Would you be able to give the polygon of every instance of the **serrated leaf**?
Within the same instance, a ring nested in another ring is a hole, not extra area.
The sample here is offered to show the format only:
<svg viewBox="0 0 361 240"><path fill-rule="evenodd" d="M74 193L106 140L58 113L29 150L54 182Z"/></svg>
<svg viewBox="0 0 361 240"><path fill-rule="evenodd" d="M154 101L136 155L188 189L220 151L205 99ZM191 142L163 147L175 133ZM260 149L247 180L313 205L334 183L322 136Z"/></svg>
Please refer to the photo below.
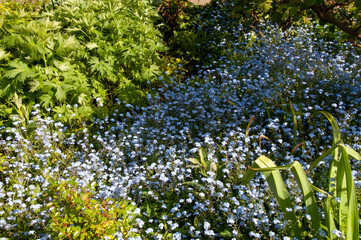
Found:
<svg viewBox="0 0 361 240"><path fill-rule="evenodd" d="M29 68L27 64L21 61L13 61L9 63L9 66L13 69L6 71L5 70L4 77L5 77L13 79L15 78L20 81L23 82L28 78L34 76L34 72Z"/></svg>
<svg viewBox="0 0 361 240"><path fill-rule="evenodd" d="M65 40L64 43L63 47L65 48L74 49L77 47L78 42L76 40L75 36L71 35L73 36L67 37L69 38Z"/></svg>
<svg viewBox="0 0 361 240"><path fill-rule="evenodd" d="M38 88L40 86L40 82L36 80L34 81L29 82L30 88L29 92L30 91L31 92L35 92Z"/></svg>
<svg viewBox="0 0 361 240"><path fill-rule="evenodd" d="M66 63L62 62L55 61L53 62L55 67L59 69L60 71L64 72L69 70L71 68L67 65L69 64L65 62Z"/></svg>
<svg viewBox="0 0 361 240"><path fill-rule="evenodd" d="M56 88L55 96L57 100L62 101L64 101L66 98L66 92L63 87L64 86L58 85Z"/></svg>
<svg viewBox="0 0 361 240"><path fill-rule="evenodd" d="M50 94L54 95L52 94L54 93L50 92L48 94L44 94L39 97L42 104L46 107L53 106L53 103L52 98L54 98L50 95L49 94Z"/></svg>
<svg viewBox="0 0 361 240"><path fill-rule="evenodd" d="M10 57L10 53L8 53L2 49L0 49L0 60L2 60L8 57L9 55Z"/></svg>

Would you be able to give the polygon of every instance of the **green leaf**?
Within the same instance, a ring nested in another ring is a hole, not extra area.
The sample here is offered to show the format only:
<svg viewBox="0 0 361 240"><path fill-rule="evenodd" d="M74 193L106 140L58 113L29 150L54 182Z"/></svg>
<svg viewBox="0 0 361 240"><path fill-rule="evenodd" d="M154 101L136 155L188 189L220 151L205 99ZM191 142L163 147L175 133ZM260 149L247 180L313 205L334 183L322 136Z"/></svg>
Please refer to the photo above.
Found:
<svg viewBox="0 0 361 240"><path fill-rule="evenodd" d="M75 37L76 36L71 36L67 38L64 42L64 43L63 47L65 48L72 49L76 49L78 45L78 43Z"/></svg>
<svg viewBox="0 0 361 240"><path fill-rule="evenodd" d="M78 229L75 233L74 231L73 237L75 238L79 237L80 233L80 232Z"/></svg>
<svg viewBox="0 0 361 240"><path fill-rule="evenodd" d="M331 124L333 131L333 144L340 142L341 142L341 135L339 127L335 119L329 112L322 111L318 111L312 116L319 114L323 114L328 119Z"/></svg>
<svg viewBox="0 0 361 240"><path fill-rule="evenodd" d="M292 226L290 230L293 235L300 239L302 239L300 231L295 215L293 211L293 206L286 186L278 169L272 171L268 171L264 173L268 184L271 190L275 196L287 220L290 220ZM262 155L251 165L251 169L247 170L244 176L241 180L241 184L249 183L252 178L254 177L257 170L252 170L258 168L268 168L277 167L272 160L267 157Z"/></svg>
<svg viewBox="0 0 361 240"><path fill-rule="evenodd" d="M345 147L345 148L348 154L355 159L360 161L361 159L361 155L357 152L351 148L346 146Z"/></svg>
<svg viewBox="0 0 361 240"><path fill-rule="evenodd" d="M193 158L188 158L188 160L192 163L196 165L201 165L199 161L197 159Z"/></svg>
<svg viewBox="0 0 361 240"><path fill-rule="evenodd" d="M340 221L341 219L340 226L340 230L343 230L346 234L346 239L359 239L359 226L358 211L356 195L355 187L354 183L350 164L348 154L345 148L342 146L341 153L341 160L342 169L344 172L344 176L340 178L343 182L339 185L343 188L337 190L341 191L340 198ZM340 176L342 173L340 171Z"/></svg>
<svg viewBox="0 0 361 240"><path fill-rule="evenodd" d="M304 170L303 169L301 164L297 161L295 161L292 166L291 170L294 175L297 182L302 192L307 211L307 213L311 216L312 228L312 232L314 236L318 236L318 229L320 229L321 219L319 215L318 207L311 185L308 180Z"/></svg>
<svg viewBox="0 0 361 240"><path fill-rule="evenodd" d="M34 72L29 68L27 64L21 61L13 61L9 63L9 66L13 69L6 71L5 70L4 77L11 78L15 78L22 82L24 82L26 79L31 77L34 76Z"/></svg>
<svg viewBox="0 0 361 240"><path fill-rule="evenodd" d="M313 168L317 166L318 163L324 159L330 154L338 147L342 145L343 144L339 142L339 143L334 144L331 148L326 151L320 156L310 164L310 166L309 171L313 169Z"/></svg>
<svg viewBox="0 0 361 240"><path fill-rule="evenodd" d="M31 92L35 92L38 88L40 86L40 82L36 80L29 82L30 88L29 92L30 91Z"/></svg>
<svg viewBox="0 0 361 240"><path fill-rule="evenodd" d="M90 42L85 45L88 49L90 49L91 50L95 48L98 48L98 45L97 44L93 42Z"/></svg>
<svg viewBox="0 0 361 240"><path fill-rule="evenodd" d="M48 92L48 94L44 94L39 97L41 101L41 103L45 106L43 107L47 107L51 106L52 107L54 103L53 104L52 98L53 100L53 94L55 93L51 92Z"/></svg>
<svg viewBox="0 0 361 240"><path fill-rule="evenodd" d="M225 238L229 238L229 239L233 237L233 235L231 231L232 230L224 229L223 231L219 233L221 237Z"/></svg>
<svg viewBox="0 0 361 240"><path fill-rule="evenodd" d="M330 202L332 201L330 197L329 197L325 199L324 204L324 208L323 208L325 212L326 228L328 231L328 238L331 240L338 239L338 238L335 234L331 233L335 230L337 230L335 225L334 218L333 207L332 209L331 204Z"/></svg>
<svg viewBox="0 0 361 240"><path fill-rule="evenodd" d="M64 101L66 98L66 92L63 87L64 86L58 85L56 88L55 96L57 100L62 101Z"/></svg>
<svg viewBox="0 0 361 240"><path fill-rule="evenodd" d="M8 53L2 49L0 49L0 60L2 60L8 57L9 55L10 57L10 53Z"/></svg>

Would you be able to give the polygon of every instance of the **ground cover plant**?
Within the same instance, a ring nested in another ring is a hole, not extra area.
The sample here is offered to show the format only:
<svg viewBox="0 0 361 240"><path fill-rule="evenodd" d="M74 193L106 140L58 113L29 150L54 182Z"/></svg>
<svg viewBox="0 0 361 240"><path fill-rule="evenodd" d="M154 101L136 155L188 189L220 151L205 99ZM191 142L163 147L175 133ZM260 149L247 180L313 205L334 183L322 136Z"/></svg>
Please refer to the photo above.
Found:
<svg viewBox="0 0 361 240"><path fill-rule="evenodd" d="M17 115L13 117L13 125L9 127L2 126L0 176L0 236L4 239L291 239L295 237L299 239L358 239L358 229L354 229L352 238L342 222L345 208L337 203L339 197L342 204L347 198L342 191L332 189L332 178L326 173L336 167L335 160L341 152L343 159L349 156L350 168L347 168L347 183L353 182L355 186L352 197L356 199L358 211L352 219L359 229L360 189L360 164L357 154L361 149L361 102L359 50L349 43L340 44L336 41L325 41L309 30L319 26L305 25L291 28L287 35L271 22L262 22L251 30L243 28L241 21L232 18L232 3L213 3L200 11L201 19L194 27L197 31L216 36L206 47L218 49L214 59L206 65L198 66L198 74L180 79L178 75L169 75L154 95L148 94L145 107L127 104L115 99L119 107L105 117L94 117L92 122L72 128L52 118L37 105L24 126ZM276 169L259 169L252 165L262 154L284 169L297 162L297 173L283 170L279 175L288 191L290 202L284 209L266 173L254 175L247 185L244 181L251 171L268 171ZM302 199L306 180L316 188L330 191L314 191L314 205ZM323 225L330 220L327 203L333 206L334 222L332 228ZM312 205L319 212L320 224L308 208ZM320 111L332 121L313 115ZM307 172L306 177L300 178L302 170ZM337 182L344 182L343 173ZM214 55L210 50L208 60ZM225 31L227 38L220 38ZM304 180L300 185L297 177ZM289 214L296 220L290 221ZM349 150L347 155L342 149Z"/></svg>

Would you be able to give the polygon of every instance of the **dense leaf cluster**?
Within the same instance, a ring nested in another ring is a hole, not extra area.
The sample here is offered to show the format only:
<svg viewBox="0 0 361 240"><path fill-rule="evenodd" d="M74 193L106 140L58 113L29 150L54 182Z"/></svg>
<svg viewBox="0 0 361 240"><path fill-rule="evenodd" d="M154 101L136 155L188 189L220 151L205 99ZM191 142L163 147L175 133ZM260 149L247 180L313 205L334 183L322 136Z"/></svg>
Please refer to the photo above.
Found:
<svg viewBox="0 0 361 240"><path fill-rule="evenodd" d="M5 13L3 20L0 24L2 33L0 37L0 94L2 117L11 113L10 102L14 100L15 94L20 97L24 105L35 103L39 103L46 108L51 107L55 112L65 114L65 105L78 105L82 110L82 115L88 115L98 107L104 105L111 107L117 98L121 101L136 103L146 94L146 90L150 83L156 81L160 73L159 68L161 61L159 52L164 50L159 31L154 26L154 21L157 16L156 11L145 1L120 1L110 0L102 1L94 0L88 1L71 0L60 2L57 7L39 14L32 12L19 11L14 13Z"/></svg>

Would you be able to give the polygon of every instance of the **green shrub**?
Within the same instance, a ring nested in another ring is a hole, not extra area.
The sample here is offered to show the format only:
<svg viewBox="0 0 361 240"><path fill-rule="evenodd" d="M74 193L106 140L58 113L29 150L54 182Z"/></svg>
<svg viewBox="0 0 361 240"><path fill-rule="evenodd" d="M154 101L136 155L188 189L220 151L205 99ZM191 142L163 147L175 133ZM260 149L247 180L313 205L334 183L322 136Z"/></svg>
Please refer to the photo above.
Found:
<svg viewBox="0 0 361 240"><path fill-rule="evenodd" d="M93 193L96 189L96 184L94 183L85 188L80 188L73 178L72 180L58 182L53 181L47 191L43 194L47 199L45 203L48 201L47 208L51 209L50 221L47 232L57 239L103 239L106 237L113 240L115 234L121 235L124 240L137 235L131 231L134 223L135 216L134 211L136 207L130 204L125 201L121 202L110 199L98 200L93 198Z"/></svg>
<svg viewBox="0 0 361 240"><path fill-rule="evenodd" d="M46 108L51 107L55 113L64 114L64 105L77 105L84 108L83 114L88 115L93 112L100 106L111 108L117 100L140 105L150 88L150 84L156 81L161 73L159 67L162 61L158 52L165 50L161 42L160 33L155 29L153 24L157 15L156 11L143 0L134 1L96 0L86 1L71 0L60 2L55 9L35 16L33 12L25 12L5 13L3 22L0 22L0 28L3 33L0 38L0 99L4 103L1 107L3 117L11 113L11 102L16 94L21 98L24 105L31 103L39 103Z"/></svg>

